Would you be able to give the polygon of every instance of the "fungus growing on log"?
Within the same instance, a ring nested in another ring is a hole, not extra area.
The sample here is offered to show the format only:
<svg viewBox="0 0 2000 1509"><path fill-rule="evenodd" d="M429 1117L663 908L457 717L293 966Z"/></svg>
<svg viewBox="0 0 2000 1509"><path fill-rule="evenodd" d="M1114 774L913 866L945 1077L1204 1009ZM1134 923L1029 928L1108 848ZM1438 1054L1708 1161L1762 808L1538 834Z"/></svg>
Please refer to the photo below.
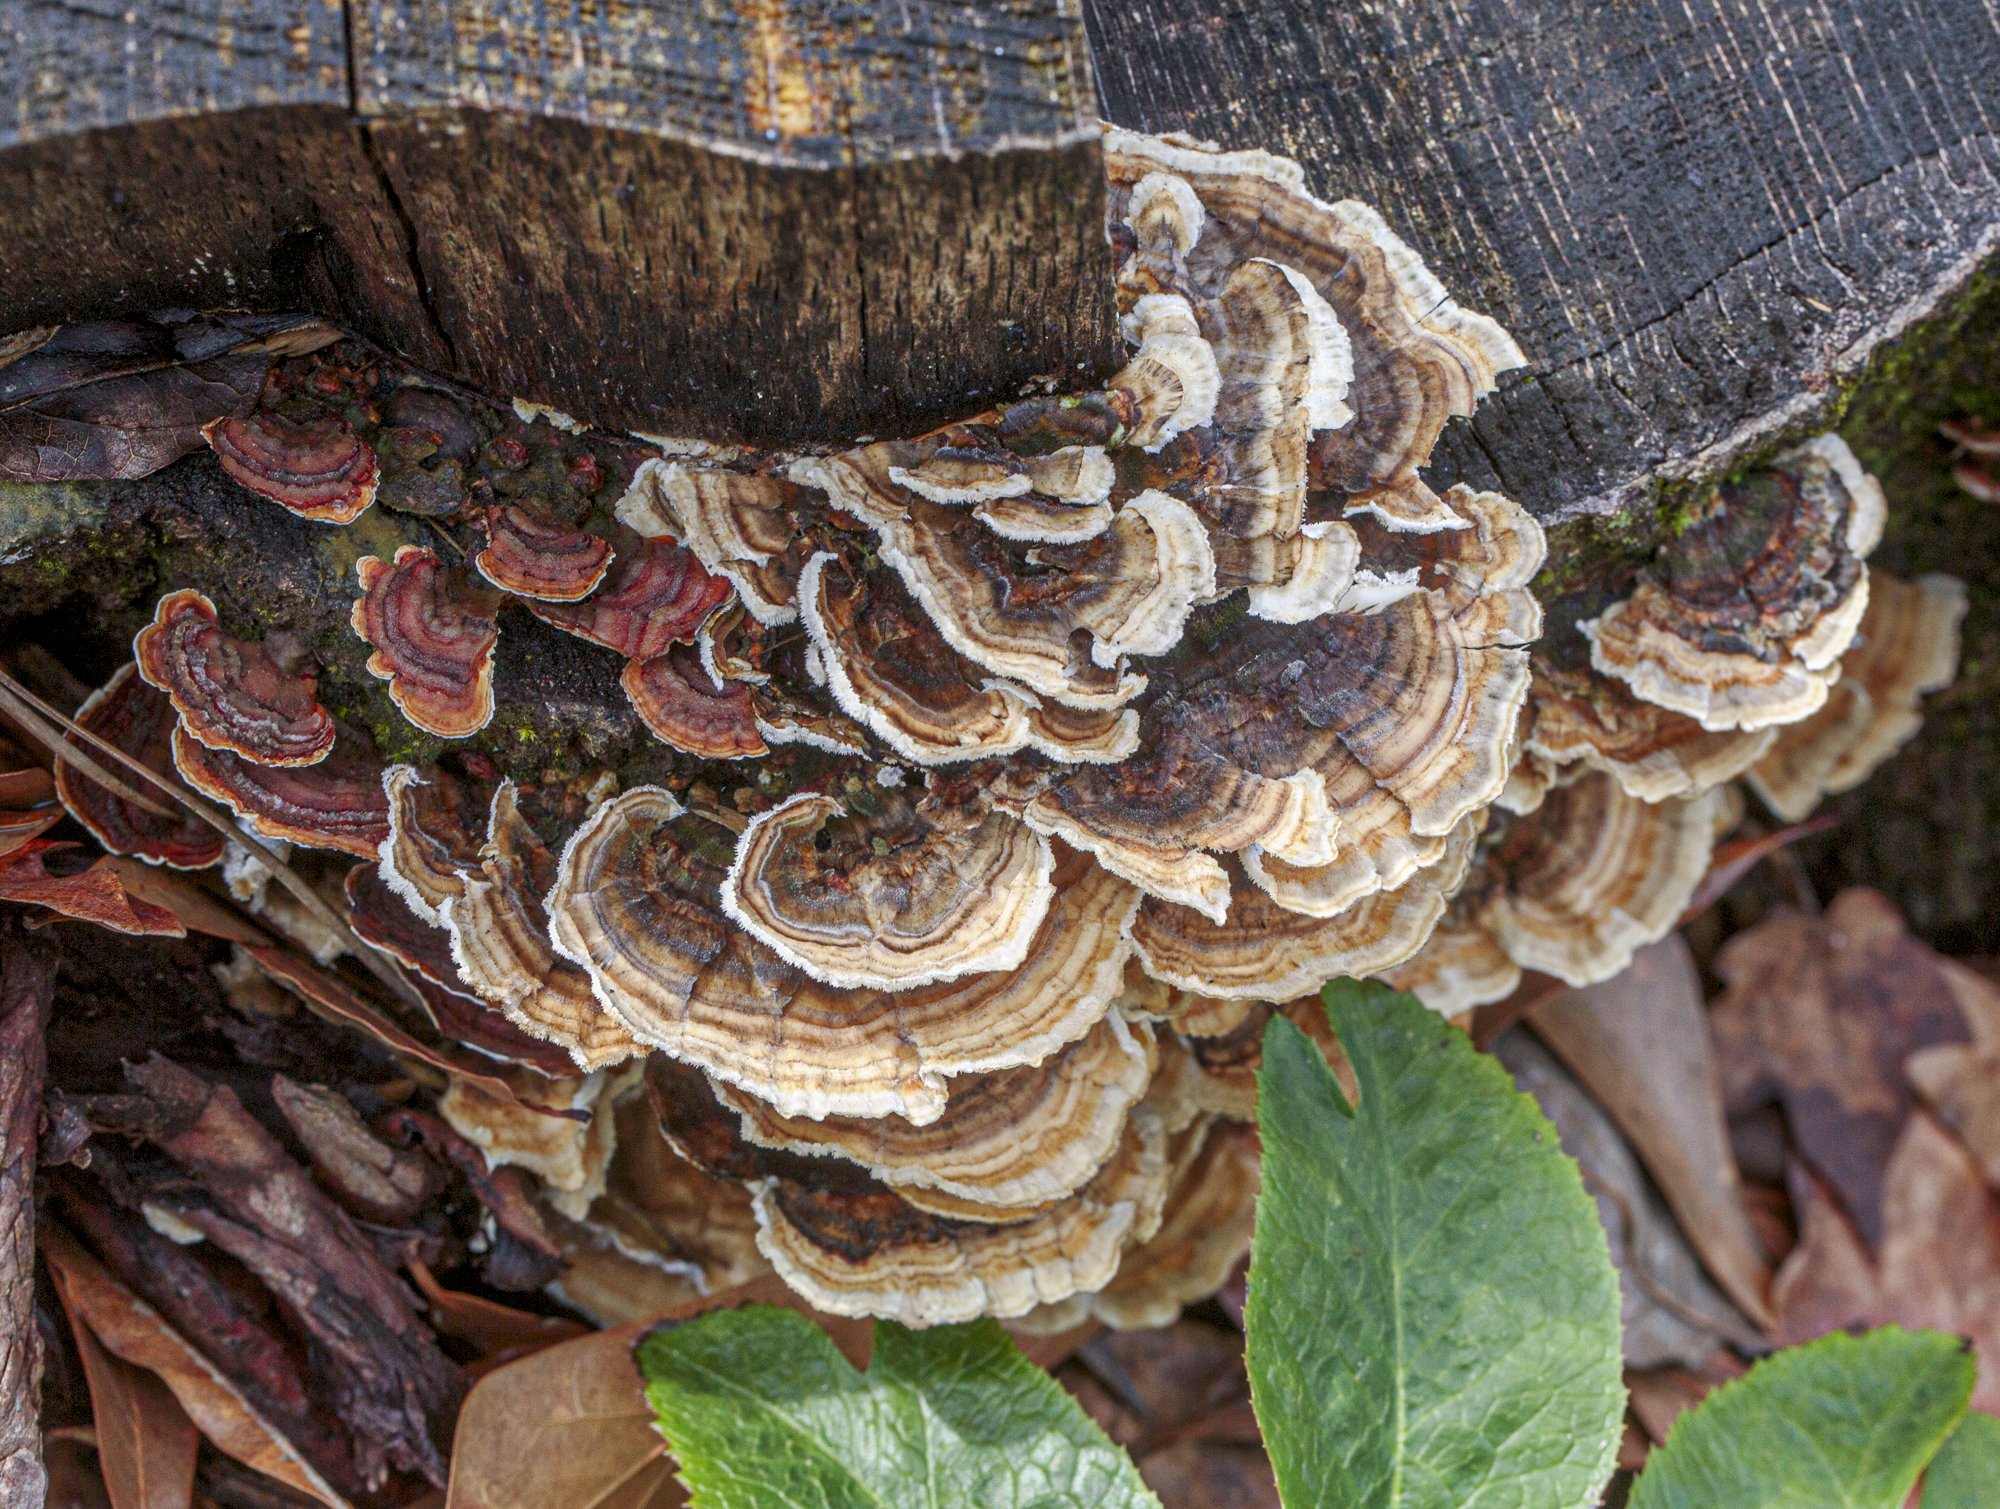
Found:
<svg viewBox="0 0 2000 1509"><path fill-rule="evenodd" d="M573 602L589 595L603 580L615 553L610 542L587 532L548 522L515 505L487 507L483 516L485 542L472 558L473 565L491 585L520 597L553 602Z"/></svg>
<svg viewBox="0 0 2000 1509"><path fill-rule="evenodd" d="M290 671L275 660L263 644L230 638L221 632L213 603L199 591L183 589L160 598L153 621L134 638L134 654L138 672L149 684L168 694L187 734L209 749L230 752L263 766L307 766L324 759L335 746L336 730L332 719L314 698L314 678Z"/></svg>
<svg viewBox="0 0 2000 1509"><path fill-rule="evenodd" d="M665 653L674 643L691 643L699 626L731 594L728 580L708 575L694 555L669 540L647 539L618 550L601 585L587 597L575 603L526 600L529 610L550 625L615 651L629 660L647 660Z"/></svg>
<svg viewBox="0 0 2000 1509"><path fill-rule="evenodd" d="M653 733L670 746L703 759L730 760L763 756L769 749L759 732L754 701L746 684L714 678L692 647L677 645L650 659L628 661L620 682L639 717Z"/></svg>
<svg viewBox="0 0 2000 1509"><path fill-rule="evenodd" d="M1491 322L1460 310L1371 211L1315 200L1283 159L1111 134L1108 210L1127 363L1097 390L1048 388L921 434L788 450L610 436L518 404L513 419L349 343L332 359L275 362L261 392L214 426L222 464L299 510L338 511L379 452L384 509L358 526L360 596L350 619L401 715L427 735L468 740L436 766L378 767L343 730L317 764L270 770L184 730L175 739L190 778L260 830L372 858L346 882L357 936L407 968L438 1029L507 1066L454 1084L432 1129L534 1172L570 1222L532 1242L537 1273L565 1253L560 1292L607 1315L769 1264L824 1309L930 1323L1075 1305L1116 1325L1166 1315L1219 1284L1243 1245L1246 1142L1215 1118L1245 1115L1267 1004L1409 960L1447 909L1477 851L1482 815L1507 786L1540 615L1528 588L1546 548L1534 519L1500 495L1423 483L1433 442L1520 355ZM494 720L498 610L510 600L583 647L524 624L505 675L578 708L572 735L545 741L538 717ZM615 1064L641 1054L661 1123L639 1139ZM345 656L322 657L327 705L354 718ZM705 1250L696 1210L718 1202L730 1238ZM219 637L199 598L161 619ZM430 745L371 728L383 752L419 760Z"/></svg>
<svg viewBox="0 0 2000 1509"><path fill-rule="evenodd" d="M1674 927L1708 869L1721 811L1720 791L1650 803L1630 796L1611 775L1591 769L1555 785L1530 814L1496 816L1443 923L1405 968L1380 971L1394 984L1413 991L1436 1009L1450 1013L1510 994L1524 969L1536 969L1576 986L1595 983L1623 970L1635 950L1662 937Z"/></svg>
<svg viewBox="0 0 2000 1509"><path fill-rule="evenodd" d="M198 818L160 798L158 803L171 813L161 817L113 793L65 761L55 765L55 786L63 806L110 852L180 869L202 869L220 862L225 843L221 834ZM147 685L128 662L84 702L75 715L78 724L159 775L172 779L175 765L172 743L177 721L171 699Z"/></svg>
<svg viewBox="0 0 2000 1509"><path fill-rule="evenodd" d="M1834 668L1859 626L1869 596L1865 559L1879 540L1887 509L1879 483L1862 470L1844 441L1831 434L1820 436L1739 483L1723 487L1705 512L1664 548L1631 595L1580 627L1590 641L1593 667L1628 684L1639 698L1694 718L1709 730L1754 730L1795 721L1819 709L1838 673Z"/></svg>
<svg viewBox="0 0 2000 1509"><path fill-rule="evenodd" d="M427 548L403 544L389 564L365 555L356 565L363 594L352 606L352 630L374 649L367 663L368 672L390 683L390 697L415 726L443 738L465 738L485 727L494 714L493 650L498 637L495 596L469 588Z"/></svg>
<svg viewBox="0 0 2000 1509"><path fill-rule="evenodd" d="M229 807L249 828L264 837L371 858L388 832L388 807L382 794L382 764L357 736L341 734L324 760L309 766L266 766L232 751L209 748L192 737L185 724L172 734L173 766L190 786Z"/></svg>
<svg viewBox="0 0 2000 1509"><path fill-rule="evenodd" d="M1968 607L1964 583L1946 575L1927 575L1909 583L1877 571L1871 575L1869 601L1855 642L1840 659L1841 674L1823 707L1806 719L1781 729L1768 751L1748 770L1749 785L1774 813L1790 823L1805 818L1824 796L1853 789L1914 735L1921 725L1920 698L1950 684L1959 669L1959 626Z"/></svg>
<svg viewBox="0 0 2000 1509"><path fill-rule="evenodd" d="M323 413L299 422L269 410L215 421L201 431L226 474L243 487L313 522L335 525L351 524L375 501L379 470L374 450L337 414Z"/></svg>
<svg viewBox="0 0 2000 1509"><path fill-rule="evenodd" d="M1019 966L1050 907L1053 858L1048 842L997 811L959 832L914 819L903 829L858 819L829 796L807 793L792 798L752 820L742 835L720 893L723 912L773 951L817 980L836 987L895 990Z"/></svg>
<svg viewBox="0 0 2000 1509"><path fill-rule="evenodd" d="M943 1115L920 1128L899 1117L785 1117L754 1096L724 1088L720 1099L742 1115L742 1135L755 1144L808 1154L845 1157L863 1167L922 1209L927 1191L956 1198L951 1214L992 1221L1069 1196L1096 1174L1117 1147L1128 1113L1145 1093L1153 1072L1151 1029L1129 1026L1113 1013L1077 1041L1040 1063L954 1080Z"/></svg>

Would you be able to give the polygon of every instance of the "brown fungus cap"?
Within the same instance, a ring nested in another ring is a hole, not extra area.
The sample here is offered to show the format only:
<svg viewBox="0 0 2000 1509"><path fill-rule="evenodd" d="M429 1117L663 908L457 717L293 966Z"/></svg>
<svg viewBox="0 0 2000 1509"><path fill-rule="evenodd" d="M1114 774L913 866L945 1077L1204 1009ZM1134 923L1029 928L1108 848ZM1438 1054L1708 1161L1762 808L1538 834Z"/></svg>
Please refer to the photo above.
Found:
<svg viewBox="0 0 2000 1509"><path fill-rule="evenodd" d="M1055 897L1019 968L903 991L839 990L820 985L727 920L719 894L735 836L657 788L636 788L602 805L568 842L548 902L556 950L589 971L599 999L621 1017L639 1039L764 1099L785 1115L901 1116L918 1125L935 1121L946 1106L945 1077L1035 1063L1089 1031L1120 990L1136 893L1079 856L1064 854L1054 873Z"/></svg>
<svg viewBox="0 0 2000 1509"><path fill-rule="evenodd" d="M828 551L810 559L800 580L800 610L836 704L898 754L921 765L936 765L1006 755L1027 747L1064 764L1122 760L1137 747L1139 717L1130 709L1089 711L1044 703L1027 690L984 673L953 651L894 574L883 567L863 571Z"/></svg>
<svg viewBox="0 0 2000 1509"><path fill-rule="evenodd" d="M135 636L134 653L139 674L154 687L169 694L188 734L210 749L229 751L266 766L304 766L323 760L335 744L334 722L316 700L314 678L284 668L260 642L236 640L221 632L213 603L199 591L184 589L161 597L152 622Z"/></svg>
<svg viewBox="0 0 2000 1509"><path fill-rule="evenodd" d="M173 816L158 816L122 799L75 769L69 761L58 761L53 777L61 804L109 851L180 869L202 869L220 862L226 844L221 834L190 813L174 808L163 795L157 804L172 809ZM74 720L159 775L174 779L173 737L178 723L170 698L147 685L128 663L81 705Z"/></svg>
<svg viewBox="0 0 2000 1509"><path fill-rule="evenodd" d="M1610 774L1628 794L1648 802L1698 794L1741 775L1763 757L1779 734L1776 727L1750 732L1707 730L1695 719L1638 699L1623 682L1583 670L1565 670L1537 661L1532 688L1522 718L1520 740L1525 760L1534 766L1532 783L1544 786L1563 768L1577 763Z"/></svg>
<svg viewBox="0 0 2000 1509"><path fill-rule="evenodd" d="M738 925L813 978L837 987L897 990L1020 965L1050 906L1053 857L1047 841L1004 813L992 812L968 828L947 831L918 818L890 825L850 815L830 796L805 792L752 819L739 839L735 859L720 891L723 910Z"/></svg>
<svg viewBox="0 0 2000 1509"><path fill-rule="evenodd" d="M485 543L472 557L472 563L492 585L520 597L557 602L572 602L587 596L603 581L615 552L609 541L588 532L547 521L513 504L487 507L483 519Z"/></svg>
<svg viewBox="0 0 2000 1509"><path fill-rule="evenodd" d="M380 878L420 919L433 926L442 926L446 905L463 894L466 874L476 866L484 832L485 802L463 784L443 771L421 772L408 765L394 765L385 772L381 780L389 815L389 830L377 854Z"/></svg>
<svg viewBox="0 0 2000 1509"><path fill-rule="evenodd" d="M341 417L327 412L299 422L270 411L260 411L241 418L229 417L211 423L202 430L224 471L240 485L308 520L341 526L353 522L375 499L379 475L374 451Z"/></svg>
<svg viewBox="0 0 2000 1509"><path fill-rule="evenodd" d="M1353 201L1328 204L1307 193L1299 164L1261 151L1224 152L1183 138L1150 138L1114 129L1105 139L1112 219L1173 205L1177 236L1187 244L1163 259L1161 241L1140 236L1140 252L1120 273L1124 288L1178 286L1207 305L1219 296L1223 281L1254 259L1265 258L1287 272L1312 318L1339 326L1351 372L1345 393L1338 391L1338 352L1326 352L1312 394L1311 486L1348 493L1350 511L1365 508L1399 528L1427 530L1454 526L1457 516L1418 477L1447 418L1468 415L1500 371L1524 364L1519 348L1493 321L1457 306L1421 261L1369 208Z"/></svg>
<svg viewBox="0 0 2000 1509"><path fill-rule="evenodd" d="M826 489L835 502L875 528L881 554L950 646L978 666L1068 706L1099 709L1123 706L1145 688L1146 678L1125 668L1125 656L1163 654L1177 643L1193 605L1215 593L1214 556L1203 524L1184 502L1153 489L1127 500L1104 531L1077 545L1030 545L1004 539L963 510L931 503L884 481L857 452L800 466L800 476Z"/></svg>
<svg viewBox="0 0 2000 1509"><path fill-rule="evenodd" d="M1670 543L1644 572L1633 594L1579 627L1591 641L1592 666L1627 683L1641 699L1688 715L1710 730L1753 730L1797 721L1820 708L1839 672L1834 668L1858 629L1869 596L1865 559L1879 539L1887 507L1879 485L1861 469L1843 439L1823 434L1739 483L1723 486L1710 508Z"/></svg>
<svg viewBox="0 0 2000 1509"><path fill-rule="evenodd" d="M608 1112L617 1095L632 1083L601 1072L577 1078L552 1080L528 1071L510 1070L502 1075L515 1093L510 1097L499 1096L466 1079L454 1077L438 1103L438 1112L452 1129L481 1150L491 1166L518 1166L537 1176L551 1205L571 1219L581 1219L605 1188L607 1170L616 1145L616 1119ZM546 1112L585 1112L584 1120Z"/></svg>
<svg viewBox="0 0 2000 1509"><path fill-rule="evenodd" d="M732 760L768 754L768 745L758 730L755 703L747 684L713 678L693 646L677 645L652 659L628 661L620 683L642 723L667 745L705 760Z"/></svg>
<svg viewBox="0 0 2000 1509"><path fill-rule="evenodd" d="M465 738L485 727L494 713L493 652L498 637L497 594L472 588L427 548L402 544L390 564L370 555L356 563L362 591L350 614L354 632L373 648L366 669L390 684L390 696L413 725L442 738Z"/></svg>
<svg viewBox="0 0 2000 1509"><path fill-rule="evenodd" d="M1203 1122L1177 1137L1188 1149L1174 1160L1176 1165L1159 1230L1122 1254L1115 1277L1089 1301L1089 1313L1114 1329L1140 1329L1172 1324L1185 1306L1217 1293L1249 1250L1260 1179L1257 1152L1245 1130Z"/></svg>
<svg viewBox="0 0 2000 1509"><path fill-rule="evenodd" d="M801 513L807 506L805 489L779 477L716 468L697 468L680 461L656 459L642 463L616 509L618 520L644 537L680 539L707 570L730 581L748 611L762 624L779 625L795 621L797 580L803 557L799 550Z"/></svg>
<svg viewBox="0 0 2000 1509"><path fill-rule="evenodd" d="M372 859L388 833L388 807L382 790L382 765L362 737L342 732L326 759L309 766L275 767L254 763L231 751L210 748L191 738L186 727L175 730L172 743L174 766L193 788L229 807L249 828L261 836Z"/></svg>
<svg viewBox="0 0 2000 1509"><path fill-rule="evenodd" d="M759 1145L852 1160L909 1198L933 1190L965 1203L967 1217L981 1220L981 1208L1037 1207L1072 1194L1098 1172L1117 1146L1129 1111L1146 1092L1153 1068L1152 1033L1146 1026L1130 1026L1114 1014L1042 1063L953 1080L943 1116L920 1128L899 1117L785 1117L754 1096L724 1088L721 1100L741 1113L743 1137Z"/></svg>
<svg viewBox="0 0 2000 1509"><path fill-rule="evenodd" d="M1778 730L1768 752L1749 771L1749 785L1773 812L1790 823L1805 818L1824 796L1853 789L1913 736L1921 725L1920 698L1950 684L1958 670L1960 624L1969 606L1965 586L1958 579L1933 573L1909 583L1876 571L1871 574L1868 607L1855 642L1841 658L1841 675L1824 706L1805 720Z"/></svg>
<svg viewBox="0 0 2000 1509"><path fill-rule="evenodd" d="M1499 819L1488 836L1453 908L1454 923L1483 931L1518 967L1542 971L1575 986L1595 983L1622 971L1635 950L1662 937L1674 927L1710 864L1720 807L1720 791L1650 804L1629 796L1611 776L1592 770L1552 789L1532 814Z"/></svg>
<svg viewBox="0 0 2000 1509"><path fill-rule="evenodd" d="M596 1000L587 974L552 951L543 899L555 878L555 860L520 810L515 786L505 781L493 792L482 841L476 845L468 829L452 821L448 792L426 784L417 771L399 765L386 778L394 827L381 848L381 876L399 896L428 904L434 924L446 931L457 980L521 1031L565 1050L580 1069L592 1070L636 1056L640 1050L622 1023Z"/></svg>
<svg viewBox="0 0 2000 1509"><path fill-rule="evenodd" d="M698 628L732 592L728 580L707 574L693 554L669 540L645 539L619 550L603 583L592 595L576 603L526 602L531 612L556 628L604 646L629 659L644 660L662 654L674 643L692 643Z"/></svg>
<svg viewBox="0 0 2000 1509"><path fill-rule="evenodd" d="M1115 1155L1081 1190L1024 1220L1000 1224L964 1221L920 1211L892 1191L849 1193L815 1188L777 1177L753 1185L761 1250L788 1285L822 1310L840 1315L870 1315L920 1327L991 1316L1007 1318L1099 1288L1111 1278L1128 1238L1157 1227L1169 1171L1165 1135L1156 1118L1134 1111Z"/></svg>
<svg viewBox="0 0 2000 1509"><path fill-rule="evenodd" d="M1282 907L1238 874L1232 876L1232 894L1226 921L1218 924L1197 911L1152 898L1142 903L1131 935L1141 962L1152 977L1195 994L1232 999L1285 999L1310 990L1329 979L1377 973L1415 954L1444 913L1447 898L1462 879L1474 847L1474 820L1469 818L1446 839L1444 857L1397 888L1375 892L1328 918L1314 918Z"/></svg>

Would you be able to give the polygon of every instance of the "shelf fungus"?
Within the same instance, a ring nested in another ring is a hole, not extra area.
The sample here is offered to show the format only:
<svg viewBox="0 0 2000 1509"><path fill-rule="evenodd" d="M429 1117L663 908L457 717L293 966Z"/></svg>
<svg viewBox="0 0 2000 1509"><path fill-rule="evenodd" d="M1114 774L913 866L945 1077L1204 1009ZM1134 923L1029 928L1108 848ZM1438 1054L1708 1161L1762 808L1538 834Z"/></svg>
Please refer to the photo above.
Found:
<svg viewBox="0 0 2000 1509"><path fill-rule="evenodd" d="M1837 664L1859 627L1869 597L1866 558L1879 540L1886 514L1884 494L1837 435L1820 436L1739 482L1726 485L1643 573L1634 592L1579 628L1589 638L1594 669L1627 683L1639 698L1689 716L1709 730L1753 730L1793 722L1820 709L1837 674Z"/></svg>
<svg viewBox="0 0 2000 1509"><path fill-rule="evenodd" d="M192 729L185 723L172 734L173 765L190 787L226 805L251 830L265 838L292 842L309 848L339 851L365 858L372 857L388 831L388 809L382 793L382 764L359 736L341 733L325 760L310 766L266 766L232 751L210 748L191 736Z"/></svg>
<svg viewBox="0 0 2000 1509"><path fill-rule="evenodd" d="M1826 704L1811 716L1779 731L1771 748L1749 769L1748 783L1771 810L1789 823L1806 817L1824 796L1853 789L1912 737L1921 725L1920 698L1950 684L1958 670L1960 625L1968 604L1964 583L1939 573L1906 582L1877 571L1872 575L1868 605L1855 643L1841 658L1841 675Z"/></svg>
<svg viewBox="0 0 2000 1509"><path fill-rule="evenodd" d="M1380 973L1442 1012L1454 1013L1510 994L1527 968L1579 986L1618 974L1636 950L1672 930L1708 869L1723 807L1721 787L1699 796L1648 802L1632 796L1604 771L1576 771L1552 787L1528 814L1495 814L1442 923L1406 965Z"/></svg>
<svg viewBox="0 0 2000 1509"><path fill-rule="evenodd" d="M366 663L369 673L389 683L392 700L414 726L443 738L467 738L486 726L494 712L493 651L498 638L497 595L472 588L427 548L403 544L388 564L370 554L356 563L362 594L352 606L352 630L374 650Z"/></svg>
<svg viewBox="0 0 2000 1509"><path fill-rule="evenodd" d="M272 655L264 644L234 639L221 632L213 602L197 590L183 589L160 598L153 621L134 638L134 656L138 671L148 684L168 694L187 734L209 749L229 752L264 766L310 766L325 758L336 745L334 721L316 701L314 677L291 670Z"/></svg>
<svg viewBox="0 0 2000 1509"><path fill-rule="evenodd" d="M372 504L377 494L378 468L375 450L338 415L326 413L296 421L273 411L261 410L247 416L222 418L202 430L224 472L240 485L302 517L332 526L352 523Z"/></svg>
<svg viewBox="0 0 2000 1509"><path fill-rule="evenodd" d="M1088 1031L1105 1013L1121 987L1137 893L1077 855L1060 856L1046 883L1053 893L1017 967L893 990L835 988L813 978L728 917L721 898L738 835L658 789L641 787L605 802L568 842L547 901L556 950L590 974L598 999L638 1038L768 1102L781 1114L806 1117L900 1115L921 1126L935 1121L946 1108L946 1077L1036 1063Z"/></svg>
<svg viewBox="0 0 2000 1509"><path fill-rule="evenodd" d="M62 804L108 851L179 869L202 869L221 862L226 840L214 828L147 788L156 811L150 811L103 786L65 760L55 765L55 787ZM89 696L76 713L77 724L164 778L174 779L173 738L178 721L170 698L147 684L130 663L121 666L107 683ZM83 746L73 733L68 741Z"/></svg>
<svg viewBox="0 0 2000 1509"><path fill-rule="evenodd" d="M413 767L396 766L382 779L390 820L378 852L381 880L423 919L446 932L457 981L527 1035L562 1048L585 1071L634 1057L641 1051L622 1023L595 999L588 975L553 951L544 899L555 880L556 858L520 810L516 787L504 781L493 791L480 838L475 837L463 794L424 780Z"/></svg>
<svg viewBox="0 0 2000 1509"><path fill-rule="evenodd" d="M337 654L296 676L287 640L231 641L200 593L170 595L137 647L159 694L129 670L88 708L86 722L229 805L258 833L354 854L371 868L346 884L357 934L409 972L439 1031L500 1060L516 1100L453 1088L446 1117L493 1158L534 1170L572 1222L564 1290L605 1313L765 1262L823 1309L929 1324L1079 1305L1113 1325L1154 1323L1217 1286L1241 1254L1254 1187L1242 1117L1267 1004L1410 961L1483 860L1482 816L1508 787L1541 612L1528 589L1547 548L1534 518L1501 495L1424 481L1434 442L1522 356L1494 322L1460 308L1372 210L1311 196L1296 163L1112 131L1105 140L1115 300L1128 358L1100 387L1061 393L1048 384L930 431L796 452L608 434L430 382L358 342L268 359L261 388L229 394L209 437L228 475L312 519L347 520L382 502L334 554L359 563L352 626L403 719L454 748L336 724L386 700ZM174 862L213 863L222 842L93 791L110 845ZM579 714L558 739L495 708L542 697ZM656 1127L635 1142L621 1061L641 1056ZM725 1208L727 1258L700 1258L700 1205ZM509 662L495 687L500 610L511 603Z"/></svg>
<svg viewBox="0 0 2000 1509"><path fill-rule="evenodd" d="M519 597L556 602L572 602L587 596L602 583L615 552L610 542L591 533L552 523L514 505L487 507L483 521L485 542L471 558L479 573L494 586Z"/></svg>

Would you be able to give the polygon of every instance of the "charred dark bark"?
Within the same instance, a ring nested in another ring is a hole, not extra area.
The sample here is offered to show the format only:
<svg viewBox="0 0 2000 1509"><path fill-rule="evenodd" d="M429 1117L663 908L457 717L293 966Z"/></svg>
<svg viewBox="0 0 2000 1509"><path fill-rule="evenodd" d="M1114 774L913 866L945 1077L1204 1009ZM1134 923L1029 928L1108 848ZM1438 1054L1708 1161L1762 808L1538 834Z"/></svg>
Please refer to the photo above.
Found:
<svg viewBox="0 0 2000 1509"><path fill-rule="evenodd" d="M18 915L0 915L0 1503L29 1509L42 1503L46 1486L37 1403L42 1363L40 1333L34 1318L35 1171L46 1062L44 1031L55 984L54 950L22 933Z"/></svg>

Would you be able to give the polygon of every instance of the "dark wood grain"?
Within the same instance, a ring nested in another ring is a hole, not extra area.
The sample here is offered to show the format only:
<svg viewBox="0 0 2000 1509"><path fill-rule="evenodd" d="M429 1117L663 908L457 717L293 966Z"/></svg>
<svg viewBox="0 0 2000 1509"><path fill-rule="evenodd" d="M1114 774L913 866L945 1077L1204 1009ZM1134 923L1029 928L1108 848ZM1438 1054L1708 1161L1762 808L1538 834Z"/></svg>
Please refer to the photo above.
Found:
<svg viewBox="0 0 2000 1509"><path fill-rule="evenodd" d="M1058 0L853 6L830 0L657 0L573 9L467 0L212 0L99 12L49 0L0 0L0 142L0 326L9 329L164 305L310 307L416 360L489 388L640 429L792 441L919 425L1008 396L1030 378L1116 360L1090 72L1079 17Z"/></svg>
<svg viewBox="0 0 2000 1509"><path fill-rule="evenodd" d="M1984 0L1460 0L1434 4L1333 5L1316 0L1179 0L1176 4L1084 2L1107 116L1120 124L1278 150L1301 159L1316 193L1369 200L1421 251L1458 297L1506 322L1534 364L1442 447L1433 475L1502 486L1548 517L1614 509L1645 497L1655 475L1718 470L1781 428L1814 426L1875 345L1957 288L1995 246L2000 214L1999 16Z"/></svg>

